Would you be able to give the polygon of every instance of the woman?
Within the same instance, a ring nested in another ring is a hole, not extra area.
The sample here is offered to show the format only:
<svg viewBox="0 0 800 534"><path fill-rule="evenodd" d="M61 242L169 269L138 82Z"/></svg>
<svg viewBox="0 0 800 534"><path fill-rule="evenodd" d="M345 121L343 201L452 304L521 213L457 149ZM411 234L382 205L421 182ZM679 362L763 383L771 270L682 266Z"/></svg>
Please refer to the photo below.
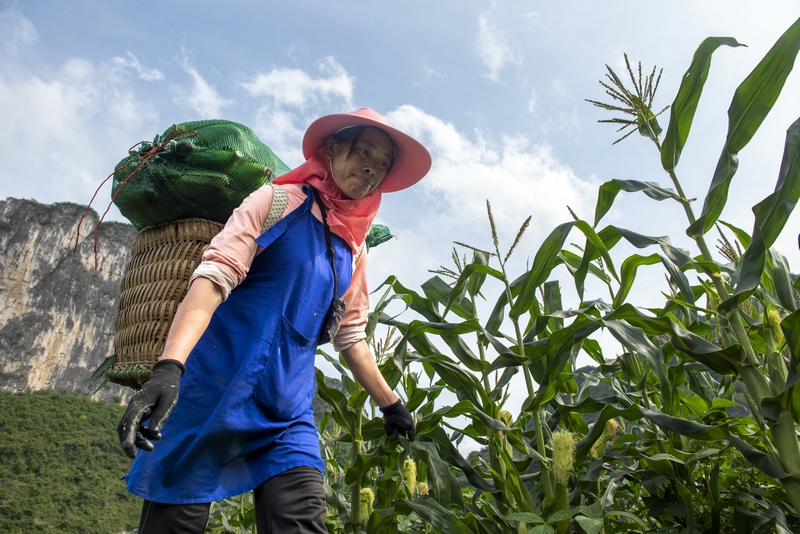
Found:
<svg viewBox="0 0 800 534"><path fill-rule="evenodd" d="M387 434L415 437L413 418L385 382L366 344L364 330L368 314L367 259L363 242L380 205L381 193L400 190L417 182L429 171L431 160L428 151L411 137L387 125L382 116L367 108L348 113L324 116L310 125L303 140L304 164L262 188L248 197L209 246L173 322L162 357L154 367L151 380L133 397L118 430L124 451L135 459L126 478L129 491L145 499L139 534L204 532L210 502L255 489L258 532L326 532L321 458L311 402L315 390L314 361L319 336L334 297L343 296L347 307L333 342L355 377L382 410ZM280 220L263 232L265 220L271 216Z"/></svg>

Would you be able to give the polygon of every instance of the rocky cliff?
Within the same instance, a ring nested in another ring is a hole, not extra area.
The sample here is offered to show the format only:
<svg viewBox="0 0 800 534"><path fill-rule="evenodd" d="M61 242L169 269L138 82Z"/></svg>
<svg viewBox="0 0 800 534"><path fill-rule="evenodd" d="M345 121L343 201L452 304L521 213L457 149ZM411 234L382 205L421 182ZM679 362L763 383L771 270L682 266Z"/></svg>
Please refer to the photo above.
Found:
<svg viewBox="0 0 800 534"><path fill-rule="evenodd" d="M91 394L89 379L92 373L113 351L113 337L120 283L136 232L131 225L113 222L102 223L97 243L97 270L93 250L94 232L99 216L92 210L83 221L77 253L73 254L78 222L84 207L70 202L44 205L35 201L10 198L0 201L0 392L16 392L45 389ZM92 398L113 402L124 402L133 390L114 385L107 385Z"/></svg>

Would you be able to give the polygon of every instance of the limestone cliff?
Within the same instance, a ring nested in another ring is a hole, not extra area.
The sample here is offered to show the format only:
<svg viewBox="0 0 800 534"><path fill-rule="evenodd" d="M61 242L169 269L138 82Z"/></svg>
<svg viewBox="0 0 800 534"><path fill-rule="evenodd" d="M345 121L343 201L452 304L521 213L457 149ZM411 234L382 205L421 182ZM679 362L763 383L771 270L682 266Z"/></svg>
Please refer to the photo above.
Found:
<svg viewBox="0 0 800 534"><path fill-rule="evenodd" d="M97 270L93 251L94 231L99 216L92 210L88 213L83 223L77 253L73 254L77 225L84 206L70 203L44 205L35 201L10 198L0 201L0 391L17 392L44 389L63 390L90 395L89 379L91 374L113 350L113 337L120 283L136 232L131 225L109 221L101 225L97 245ZM93 398L120 403L129 397L133 390L108 384Z"/></svg>

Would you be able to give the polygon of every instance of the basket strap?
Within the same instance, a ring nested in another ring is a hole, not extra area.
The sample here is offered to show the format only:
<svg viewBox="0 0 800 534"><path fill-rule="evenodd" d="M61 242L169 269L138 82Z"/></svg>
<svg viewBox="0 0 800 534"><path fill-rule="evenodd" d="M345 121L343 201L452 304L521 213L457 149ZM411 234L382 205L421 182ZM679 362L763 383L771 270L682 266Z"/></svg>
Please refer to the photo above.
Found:
<svg viewBox="0 0 800 534"><path fill-rule="evenodd" d="M274 193L269 213L261 229L262 234L272 227L275 223L281 219L288 203L288 195L285 189L279 185L271 184Z"/></svg>

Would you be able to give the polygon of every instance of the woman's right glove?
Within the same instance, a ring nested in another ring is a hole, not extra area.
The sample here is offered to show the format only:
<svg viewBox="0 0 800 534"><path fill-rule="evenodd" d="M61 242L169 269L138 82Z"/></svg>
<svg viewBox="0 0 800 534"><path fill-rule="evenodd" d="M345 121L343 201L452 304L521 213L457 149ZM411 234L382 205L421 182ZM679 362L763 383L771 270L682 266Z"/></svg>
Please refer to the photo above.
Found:
<svg viewBox="0 0 800 534"><path fill-rule="evenodd" d="M127 456L134 459L138 453L137 448L147 451L152 451L154 447L150 440L157 440L161 438L161 430L176 404L178 399L180 380L185 371L184 365L177 360L171 359L159 360L154 366L151 378L144 385L141 390L132 397L127 410L119 424L117 429L121 445ZM149 418L149 425L145 426L144 422Z"/></svg>
<svg viewBox="0 0 800 534"><path fill-rule="evenodd" d="M393 439L397 439L397 433L402 434L412 441L415 439L416 432L413 417L399 399L398 401L386 407L380 408L383 415L383 423L386 434Z"/></svg>

